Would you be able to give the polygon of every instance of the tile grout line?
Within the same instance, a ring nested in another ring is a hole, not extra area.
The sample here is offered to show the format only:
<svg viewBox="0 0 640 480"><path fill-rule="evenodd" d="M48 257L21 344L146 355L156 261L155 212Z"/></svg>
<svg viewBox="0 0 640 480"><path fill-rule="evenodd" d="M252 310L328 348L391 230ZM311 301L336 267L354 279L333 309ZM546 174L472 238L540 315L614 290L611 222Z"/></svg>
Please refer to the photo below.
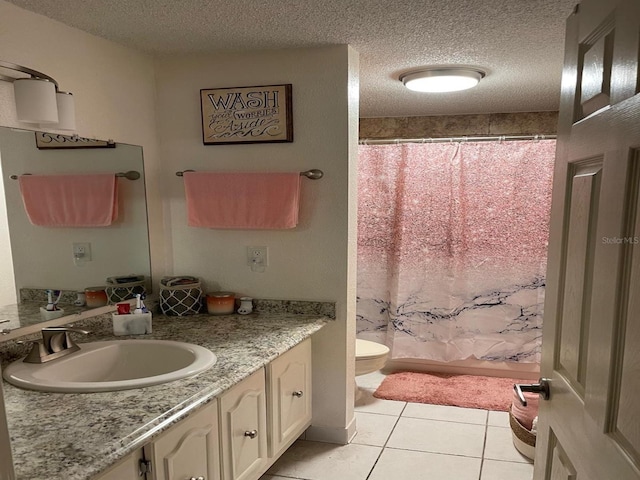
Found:
<svg viewBox="0 0 640 480"><path fill-rule="evenodd" d="M395 422L391 430L380 451L380 452L372 466L368 474L364 480L369 480L382 454L385 450L390 439L402 415L408 404L406 401L405 404L397 417Z"/></svg>
<svg viewBox="0 0 640 480"><path fill-rule="evenodd" d="M484 467L485 454L488 432L489 411L487 411L486 421L485 426L485 431L482 450L482 454L480 464L480 468L479 473L478 480L482 480L483 467Z"/></svg>

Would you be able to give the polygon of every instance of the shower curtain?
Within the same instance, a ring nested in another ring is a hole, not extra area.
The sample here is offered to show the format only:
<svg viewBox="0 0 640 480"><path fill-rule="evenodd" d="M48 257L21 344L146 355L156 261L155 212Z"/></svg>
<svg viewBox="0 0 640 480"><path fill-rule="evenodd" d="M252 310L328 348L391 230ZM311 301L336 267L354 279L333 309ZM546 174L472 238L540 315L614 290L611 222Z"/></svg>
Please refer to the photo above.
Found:
<svg viewBox="0 0 640 480"><path fill-rule="evenodd" d="M358 182L359 187L357 321L358 336L389 345L393 359L426 359L446 362L471 358L496 361L539 362L548 234L555 140L533 140L525 141L439 143L388 145L361 145L359 152Z"/></svg>

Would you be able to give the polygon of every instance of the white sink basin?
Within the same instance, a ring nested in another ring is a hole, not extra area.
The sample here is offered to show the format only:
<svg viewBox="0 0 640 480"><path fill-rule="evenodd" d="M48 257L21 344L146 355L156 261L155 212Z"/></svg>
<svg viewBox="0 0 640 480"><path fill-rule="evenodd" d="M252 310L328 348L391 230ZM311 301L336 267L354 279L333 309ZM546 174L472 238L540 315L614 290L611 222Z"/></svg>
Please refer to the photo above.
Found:
<svg viewBox="0 0 640 480"><path fill-rule="evenodd" d="M71 393L111 391L130 389L165 383L195 375L213 366L217 360L216 354L200 346L181 342L157 340L114 340L79 344L81 350L43 364L24 363L22 359L9 364L3 373L3 377L10 383L18 387L47 392L64 392Z"/></svg>

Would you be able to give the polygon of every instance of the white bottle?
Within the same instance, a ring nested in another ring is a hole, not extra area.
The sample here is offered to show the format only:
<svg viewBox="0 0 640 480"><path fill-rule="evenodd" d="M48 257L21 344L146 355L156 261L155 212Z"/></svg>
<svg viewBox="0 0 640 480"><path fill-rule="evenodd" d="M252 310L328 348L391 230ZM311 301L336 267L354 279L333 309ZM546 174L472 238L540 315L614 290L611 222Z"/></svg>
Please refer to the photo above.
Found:
<svg viewBox="0 0 640 480"><path fill-rule="evenodd" d="M253 309L252 302L252 298L250 297L240 297L240 305L237 311L237 313L242 315L246 315L251 313Z"/></svg>

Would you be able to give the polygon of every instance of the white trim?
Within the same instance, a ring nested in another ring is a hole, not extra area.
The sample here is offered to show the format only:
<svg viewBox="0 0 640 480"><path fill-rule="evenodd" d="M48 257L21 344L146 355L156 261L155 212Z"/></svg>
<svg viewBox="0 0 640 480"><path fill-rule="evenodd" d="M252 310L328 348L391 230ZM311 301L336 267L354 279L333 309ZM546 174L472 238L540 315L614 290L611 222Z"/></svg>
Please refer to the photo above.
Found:
<svg viewBox="0 0 640 480"><path fill-rule="evenodd" d="M423 359L403 359L401 360L389 360L384 368L384 372L405 371L432 372L458 374L464 374L499 377L515 377L526 379L537 380L540 376L539 372L540 368L539 364L529 363L501 362L485 361L474 359L470 359L459 361L445 362L441 362Z"/></svg>
<svg viewBox="0 0 640 480"><path fill-rule="evenodd" d="M355 416L345 428L340 428L320 426L311 425L305 432L305 440L314 441L339 444L346 445L352 441L356 434L356 427Z"/></svg>

